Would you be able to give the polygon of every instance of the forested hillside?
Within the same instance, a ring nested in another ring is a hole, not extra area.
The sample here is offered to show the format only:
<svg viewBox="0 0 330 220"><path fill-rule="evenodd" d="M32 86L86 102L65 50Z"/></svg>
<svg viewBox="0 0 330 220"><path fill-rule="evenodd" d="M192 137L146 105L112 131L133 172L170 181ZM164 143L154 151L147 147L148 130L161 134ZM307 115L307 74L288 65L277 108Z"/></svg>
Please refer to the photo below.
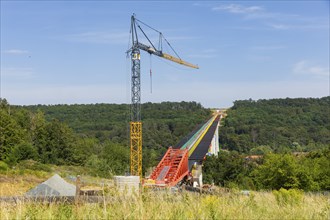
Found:
<svg viewBox="0 0 330 220"><path fill-rule="evenodd" d="M240 101L235 101L233 107L227 111L228 115L223 121L220 131L220 143L224 149L233 150L240 152L256 154L261 154L272 151L278 152L295 151L307 151L326 147L330 145L330 96L321 98L308 98L259 100L257 101L250 100Z"/></svg>
<svg viewBox="0 0 330 220"><path fill-rule="evenodd" d="M330 97L323 98L312 98L284 99L235 101L234 106L227 111L227 116L222 122L219 136L222 147L226 151L221 151L218 156L207 157L203 168L204 181L228 187L238 187L242 189L278 189L282 188L289 189L293 188L308 191L330 190ZM253 154L260 154L259 157Z"/></svg>
<svg viewBox="0 0 330 220"><path fill-rule="evenodd" d="M102 141L109 140L116 143L127 144L128 140L128 133L130 116L129 113L129 105L125 104L90 104L88 105L48 105L24 106L23 109L27 109L33 112L41 111L45 113L45 118L49 121L56 119L65 123L77 133L82 136L95 137ZM184 136L188 134L195 126L209 118L211 114L210 110L204 108L199 104L195 102L164 102L160 103L146 103L141 106L141 113L143 124L143 146L147 148L157 149L174 145Z"/></svg>
<svg viewBox="0 0 330 220"><path fill-rule="evenodd" d="M233 107L227 111L228 115L221 123L220 134L220 142L223 148L230 151L221 151L218 156L207 157L203 169L204 181L228 187L236 186L245 189L263 189L298 188L310 191L330 189L330 174L328 169L330 161L330 96L318 99L285 99L236 101ZM34 169L50 169L47 164L66 165L79 165L87 173L104 177L123 174L129 170L128 126L129 118L129 106L112 104L78 105L59 105L15 106L11 105L4 99L0 99L0 170L4 170L9 167L30 165ZM175 144L198 124L204 121L210 117L211 111L194 102L183 102L177 103L166 102L162 103L147 103L142 105L143 125L143 169L156 165L160 157L167 147ZM266 154L258 159L250 159L246 154ZM310 151L306 153L291 154L295 151Z"/></svg>
<svg viewBox="0 0 330 220"><path fill-rule="evenodd" d="M84 166L92 170L95 175L105 176L112 174L123 174L129 170L129 148L128 139L129 106L112 104L78 105L58 105L48 106L44 105L30 106L12 106L3 98L0 102L0 130L1 134L0 143L0 160L12 165L24 160L31 159L46 164L66 165L70 164ZM142 105L143 127L143 168L145 169L156 164L163 152L170 146L175 144L198 124L209 118L211 114L210 110L203 108L200 104L193 102L185 102L175 103L165 102L156 104L148 103Z"/></svg>
<svg viewBox="0 0 330 220"><path fill-rule="evenodd" d="M330 191L330 147L326 148L317 150L302 154L282 153L269 153L256 158L244 156L236 151L221 151L218 156L207 156L206 160L203 167L203 179L204 183L212 183L226 187L235 188L257 190L265 189L270 190L277 189L301 189L307 191L323 191L321 190Z"/></svg>

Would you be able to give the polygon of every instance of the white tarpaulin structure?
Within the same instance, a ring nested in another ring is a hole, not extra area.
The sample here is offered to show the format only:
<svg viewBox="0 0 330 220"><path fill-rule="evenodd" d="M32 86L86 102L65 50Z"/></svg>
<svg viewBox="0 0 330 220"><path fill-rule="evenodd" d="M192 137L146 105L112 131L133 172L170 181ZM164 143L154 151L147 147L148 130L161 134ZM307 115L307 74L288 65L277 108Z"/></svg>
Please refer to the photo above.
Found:
<svg viewBox="0 0 330 220"><path fill-rule="evenodd" d="M67 182L63 179L57 174L56 174L44 182L40 184L26 193L26 196L75 196L76 190L76 186Z"/></svg>

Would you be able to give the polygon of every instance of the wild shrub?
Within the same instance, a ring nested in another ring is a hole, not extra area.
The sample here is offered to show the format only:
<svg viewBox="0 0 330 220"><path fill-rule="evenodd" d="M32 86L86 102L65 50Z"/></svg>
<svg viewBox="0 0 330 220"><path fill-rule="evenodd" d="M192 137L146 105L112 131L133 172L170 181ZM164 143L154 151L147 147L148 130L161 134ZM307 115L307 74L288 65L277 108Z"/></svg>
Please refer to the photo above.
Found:
<svg viewBox="0 0 330 220"><path fill-rule="evenodd" d="M10 164L15 164L20 161L25 160L29 160L29 159L33 160L37 160L38 156L37 148L31 144L29 143L21 143L11 148L10 152L7 157L7 159Z"/></svg>
<svg viewBox="0 0 330 220"><path fill-rule="evenodd" d="M17 166L17 168L22 170L27 169L36 171L40 171L51 172L52 170L50 166L46 164L43 164L39 162L32 160L22 160Z"/></svg>
<svg viewBox="0 0 330 220"><path fill-rule="evenodd" d="M219 198L215 196L211 195L206 195L206 196L201 198L201 203L203 208L204 206L204 210L207 210L208 212L208 218L211 219L218 219L218 209L220 202Z"/></svg>
<svg viewBox="0 0 330 220"><path fill-rule="evenodd" d="M5 162L1 161L0 162L0 171L6 171L10 168L9 167Z"/></svg>
<svg viewBox="0 0 330 220"><path fill-rule="evenodd" d="M55 212L54 215L55 219L68 219L72 218L73 213L72 206L68 204L59 204L56 208L54 212Z"/></svg>
<svg viewBox="0 0 330 220"><path fill-rule="evenodd" d="M287 190L283 188L279 189L281 190L273 190L273 192L272 192L278 204L279 205L283 206L288 205L297 205L301 204L304 194L303 196L303 191L296 189L291 189Z"/></svg>

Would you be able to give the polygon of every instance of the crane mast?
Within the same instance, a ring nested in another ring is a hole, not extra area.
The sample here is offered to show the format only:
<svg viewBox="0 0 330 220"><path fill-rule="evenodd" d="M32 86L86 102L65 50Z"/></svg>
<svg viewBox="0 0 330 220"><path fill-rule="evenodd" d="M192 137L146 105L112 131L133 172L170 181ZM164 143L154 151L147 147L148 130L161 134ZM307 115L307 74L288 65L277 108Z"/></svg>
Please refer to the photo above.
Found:
<svg viewBox="0 0 330 220"><path fill-rule="evenodd" d="M131 105L130 110L131 114L130 121L130 175L140 176L142 180L142 132L141 109L141 97L140 56L140 49L149 53L188 67L198 69L198 66L187 62L179 58L175 57L163 52L161 48L156 49L138 23L133 13L131 17L131 31L132 47L128 51L131 57ZM137 26L149 42L152 46L148 46L138 41ZM161 39L162 33L152 28L159 33ZM165 39L168 44L172 48L166 39Z"/></svg>
<svg viewBox="0 0 330 220"><path fill-rule="evenodd" d="M138 45L138 40L135 19L133 15L131 18L132 46L131 51L131 104L130 139L130 171L131 175L140 176L142 179L142 133L141 110L141 93L140 70L140 50L137 45Z"/></svg>

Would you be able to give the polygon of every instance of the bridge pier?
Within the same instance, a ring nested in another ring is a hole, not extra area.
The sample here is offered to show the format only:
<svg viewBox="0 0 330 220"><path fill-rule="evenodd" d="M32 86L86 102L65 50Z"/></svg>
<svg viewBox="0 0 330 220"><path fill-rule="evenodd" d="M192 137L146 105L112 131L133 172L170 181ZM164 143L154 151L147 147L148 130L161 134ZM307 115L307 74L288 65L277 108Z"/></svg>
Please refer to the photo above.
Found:
<svg viewBox="0 0 330 220"><path fill-rule="evenodd" d="M220 149L219 146L219 131L220 119L217 125L216 129L209 148L208 155L213 155L218 156L218 153Z"/></svg>

